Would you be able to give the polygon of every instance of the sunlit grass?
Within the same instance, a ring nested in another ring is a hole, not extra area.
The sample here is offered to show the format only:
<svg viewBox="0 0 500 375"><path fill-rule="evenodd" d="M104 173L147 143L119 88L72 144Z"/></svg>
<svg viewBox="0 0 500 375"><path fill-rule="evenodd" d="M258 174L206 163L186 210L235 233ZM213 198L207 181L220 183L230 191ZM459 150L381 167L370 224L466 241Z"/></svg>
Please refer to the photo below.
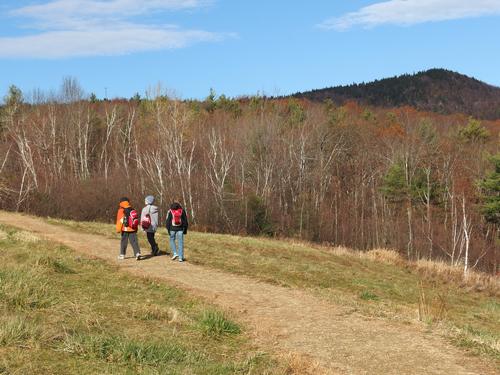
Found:
<svg viewBox="0 0 500 375"><path fill-rule="evenodd" d="M199 325L201 328L202 332L208 336L213 337L219 339L225 335L230 335L239 334L241 331L240 327L235 323L227 318L224 313L217 310L208 310L204 311L199 323Z"/></svg>
<svg viewBox="0 0 500 375"><path fill-rule="evenodd" d="M15 228L0 226L2 255L0 266L0 373L53 374L96 374L135 373L154 374L285 374L290 366L253 347L248 338L240 332L239 325L226 319L224 314L211 305L197 301L184 292L157 281L130 276L99 260L82 258L66 247L41 240L33 241L26 231L21 236ZM213 321L208 335L202 319L212 315L223 319Z"/></svg>
<svg viewBox="0 0 500 375"><path fill-rule="evenodd" d="M482 346L487 345L491 350L470 350L476 353L480 353L500 359L497 343L500 336L500 301L499 297L500 285L498 278L473 272L468 279L464 279L461 270L438 262L421 261L414 263L407 262L394 251L383 249L362 253L339 247L324 247L296 241L202 233L190 231L185 239L187 261L192 263L250 277L280 286L307 289L336 303L349 307L351 311L367 315L407 321L416 321L423 318L419 315L422 287L426 297L424 309L426 313L424 321L435 326L456 343L456 332L468 331L468 337L474 337L475 332L488 333L488 338L483 334L477 334ZM113 237L114 225L98 223L79 223L51 219L51 221L74 229ZM161 228L156 236L162 250L168 249L168 238ZM140 234L141 246L148 247L147 242Z"/></svg>

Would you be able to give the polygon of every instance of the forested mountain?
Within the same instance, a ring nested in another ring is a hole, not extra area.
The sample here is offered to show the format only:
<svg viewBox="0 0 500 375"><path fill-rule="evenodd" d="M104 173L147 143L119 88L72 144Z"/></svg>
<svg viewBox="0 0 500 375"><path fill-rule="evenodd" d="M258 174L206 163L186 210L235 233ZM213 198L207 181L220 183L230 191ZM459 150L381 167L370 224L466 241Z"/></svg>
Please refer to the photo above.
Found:
<svg viewBox="0 0 500 375"><path fill-rule="evenodd" d="M500 119L500 88L492 86L473 78L451 71L443 69L433 69L411 75L407 74L395 77L378 80L372 82L320 89L294 94L294 97L305 98L315 101L324 101L329 99L341 105L349 100L355 100L362 104L387 107L398 107L407 105L412 106L420 110L429 111L443 114L462 113L483 119Z"/></svg>

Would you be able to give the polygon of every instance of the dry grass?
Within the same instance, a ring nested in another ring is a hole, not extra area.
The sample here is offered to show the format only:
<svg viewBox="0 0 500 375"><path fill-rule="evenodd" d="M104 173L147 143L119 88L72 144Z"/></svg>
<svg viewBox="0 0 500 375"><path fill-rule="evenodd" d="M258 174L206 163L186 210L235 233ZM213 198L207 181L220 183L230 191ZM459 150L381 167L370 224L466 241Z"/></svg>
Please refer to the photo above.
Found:
<svg viewBox="0 0 500 375"><path fill-rule="evenodd" d="M342 255L364 258L383 263L412 268L418 272L423 278L430 279L437 277L446 282L454 282L475 291L485 291L489 293L493 296L500 296L500 277L471 270L465 276L462 266L455 266L439 261L424 260L410 261L405 260L397 251L385 249L376 249L365 252L358 252L350 250L346 250L342 248L340 252L335 247L334 253L344 254Z"/></svg>
<svg viewBox="0 0 500 375"><path fill-rule="evenodd" d="M367 252L358 252L361 257L366 257L366 258L374 261L381 262L388 264L397 265L401 265L405 262L402 256L397 252L393 250L385 249L374 249Z"/></svg>
<svg viewBox="0 0 500 375"><path fill-rule="evenodd" d="M15 231L11 236L13 240L28 243L36 243L40 241L40 238L36 235L31 232L25 231Z"/></svg>
<svg viewBox="0 0 500 375"><path fill-rule="evenodd" d="M457 283L461 286L465 287L475 291L485 291L489 293L493 296L500 296L500 277L471 270L465 275L463 271L463 266L455 266L439 261L424 260L410 261L404 259L396 250L384 249L374 249L366 252L356 251L343 247L333 247L326 250L338 256L351 257L361 259L366 259L377 262L404 267L408 267L417 271L424 279L432 279L437 277L444 281Z"/></svg>
<svg viewBox="0 0 500 375"><path fill-rule="evenodd" d="M466 330L470 336L483 337L490 335L494 339L485 341L490 349L476 351L500 360L500 354L495 346L500 334L500 320L499 281L496 277L471 271L466 279L461 269L437 262L420 261L416 262L405 261L395 250L377 249L365 252L354 251L343 247L332 247L309 244L303 241L245 237L216 234L199 233L191 231L186 238L186 255L189 262L231 273L248 276L266 282L287 287L311 289L316 293L359 314L407 322L422 321L437 327L445 336L453 337L452 330ZM97 223L76 223L68 221L56 221L61 225L80 231L103 234L107 237L113 237L113 225ZM165 249L169 241L161 229L156 236L161 247ZM142 246L148 247L141 235ZM475 340L468 340L471 346L475 345Z"/></svg>
<svg viewBox="0 0 500 375"><path fill-rule="evenodd" d="M286 375L335 375L330 371L328 372L320 366L320 364L315 361L307 356L288 352L280 356L282 361L287 364L287 367L283 374Z"/></svg>
<svg viewBox="0 0 500 375"><path fill-rule="evenodd" d="M464 276L463 267L453 266L442 262L425 260L420 260L415 262L409 262L410 266L415 268L423 277L428 278L438 277L443 280L450 282L458 283L460 286L468 288L474 291L485 291L492 295L497 297L500 296L500 279L498 276L485 274L480 272L473 271L468 271L467 275Z"/></svg>
<svg viewBox="0 0 500 375"><path fill-rule="evenodd" d="M116 268L101 261L76 257L70 249L38 239L34 241L28 232L0 226L0 230L9 235L1 241L2 259L0 269L0 373L97 374L111 373L150 374L201 374L228 375L237 373L248 374L273 374L275 369L282 372L287 366L265 353L257 352L244 333L239 333L223 319L217 319L215 328L223 331L216 340L202 329L203 317L207 315L224 316L215 307L194 299L178 290L156 282L119 273ZM232 333L226 335L228 328Z"/></svg>

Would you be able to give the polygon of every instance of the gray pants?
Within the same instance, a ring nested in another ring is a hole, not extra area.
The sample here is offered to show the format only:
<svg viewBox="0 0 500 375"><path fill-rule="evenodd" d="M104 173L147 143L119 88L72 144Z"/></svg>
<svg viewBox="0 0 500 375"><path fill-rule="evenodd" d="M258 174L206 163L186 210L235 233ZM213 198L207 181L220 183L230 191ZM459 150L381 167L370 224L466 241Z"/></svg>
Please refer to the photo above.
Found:
<svg viewBox="0 0 500 375"><path fill-rule="evenodd" d="M135 232L122 232L121 239L120 250L120 254L125 256L128 243L129 241L134 251L134 256L137 256L137 254L140 254L140 250L137 237L137 233Z"/></svg>

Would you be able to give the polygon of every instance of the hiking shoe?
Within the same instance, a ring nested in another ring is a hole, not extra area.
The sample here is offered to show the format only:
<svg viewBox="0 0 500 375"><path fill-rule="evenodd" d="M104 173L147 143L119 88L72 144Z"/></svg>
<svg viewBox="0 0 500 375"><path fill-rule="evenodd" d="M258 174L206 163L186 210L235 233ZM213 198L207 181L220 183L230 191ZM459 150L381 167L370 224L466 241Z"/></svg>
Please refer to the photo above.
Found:
<svg viewBox="0 0 500 375"><path fill-rule="evenodd" d="M120 254L118 257L119 260L124 260L125 259L125 255L124 254Z"/></svg>
<svg viewBox="0 0 500 375"><path fill-rule="evenodd" d="M171 259L174 260L178 258L178 255L174 254Z"/></svg>
<svg viewBox="0 0 500 375"><path fill-rule="evenodd" d="M141 260L141 254L139 253L137 254L136 255L136 259L137 261Z"/></svg>
<svg viewBox="0 0 500 375"><path fill-rule="evenodd" d="M180 257L179 262L184 262L184 259L181 259Z"/></svg>

